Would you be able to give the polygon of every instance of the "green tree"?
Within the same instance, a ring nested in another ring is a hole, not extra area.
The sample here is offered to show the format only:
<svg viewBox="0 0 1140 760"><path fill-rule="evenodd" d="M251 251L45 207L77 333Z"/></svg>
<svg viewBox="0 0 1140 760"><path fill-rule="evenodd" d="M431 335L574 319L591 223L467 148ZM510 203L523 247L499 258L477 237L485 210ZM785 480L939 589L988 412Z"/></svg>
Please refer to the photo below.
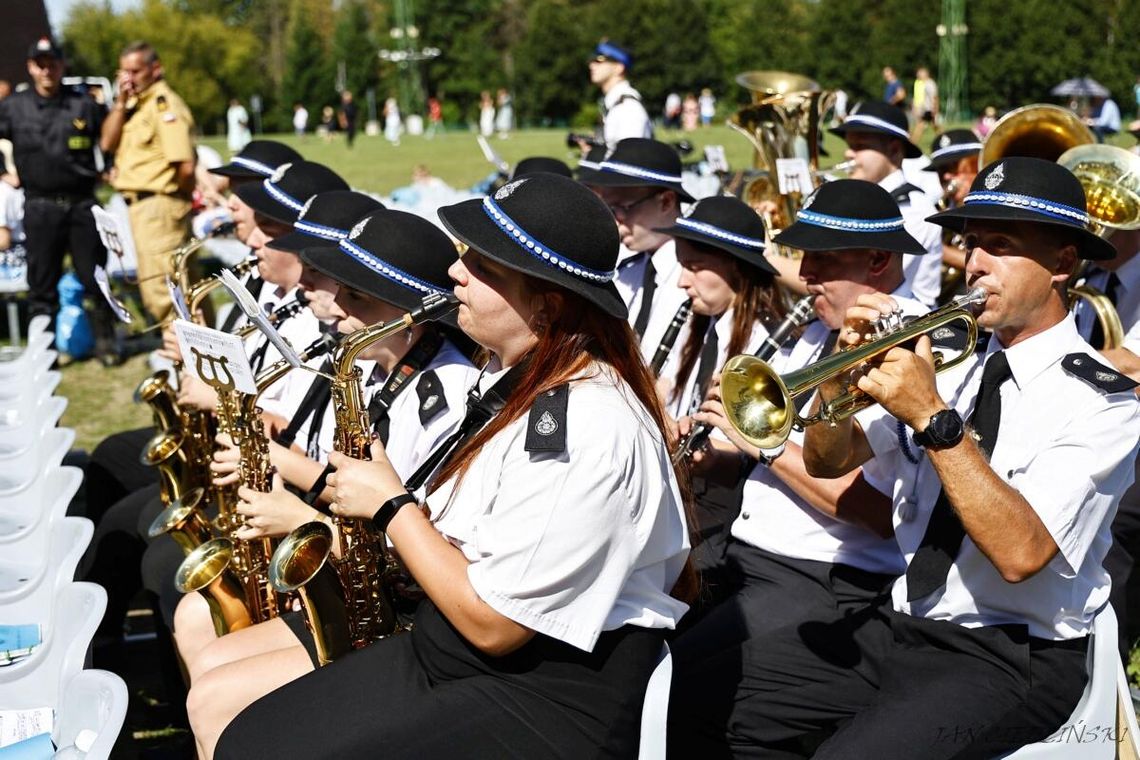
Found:
<svg viewBox="0 0 1140 760"><path fill-rule="evenodd" d="M336 25L333 32L332 53L334 65L343 64L345 69L345 86L361 97L369 88L375 88L378 81L378 68L377 47L369 32L370 22L367 8L362 0L346 0L339 9Z"/></svg>
<svg viewBox="0 0 1140 760"><path fill-rule="evenodd" d="M310 4L304 0L293 0L290 11L285 62L285 68L276 109L279 128L288 123L293 103L299 102L312 112L335 101L334 75L325 44L311 21Z"/></svg>

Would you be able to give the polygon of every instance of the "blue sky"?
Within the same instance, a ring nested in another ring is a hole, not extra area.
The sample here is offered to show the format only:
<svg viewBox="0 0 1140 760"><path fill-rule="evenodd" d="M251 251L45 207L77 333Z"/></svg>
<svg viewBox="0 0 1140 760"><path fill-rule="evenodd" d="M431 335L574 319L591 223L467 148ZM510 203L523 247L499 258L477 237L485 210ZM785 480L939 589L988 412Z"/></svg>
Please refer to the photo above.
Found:
<svg viewBox="0 0 1140 760"><path fill-rule="evenodd" d="M58 32L66 18L71 7L79 2L79 0L44 0L53 31ZM122 10L139 5L139 0L111 0L112 7L116 10Z"/></svg>

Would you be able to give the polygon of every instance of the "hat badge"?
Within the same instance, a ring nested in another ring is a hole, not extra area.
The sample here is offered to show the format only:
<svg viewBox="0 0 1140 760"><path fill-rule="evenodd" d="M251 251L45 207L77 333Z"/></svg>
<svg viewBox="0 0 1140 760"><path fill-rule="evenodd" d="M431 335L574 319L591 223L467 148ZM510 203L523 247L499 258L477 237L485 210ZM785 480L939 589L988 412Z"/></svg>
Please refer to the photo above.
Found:
<svg viewBox="0 0 1140 760"><path fill-rule="evenodd" d="M274 184L279 183L283 178L286 172L292 165L292 163L285 163L278 167L271 176L269 181Z"/></svg>
<svg viewBox="0 0 1140 760"><path fill-rule="evenodd" d="M305 218L307 215L316 196L314 195L309 198L302 207L299 213L299 218Z"/></svg>
<svg viewBox="0 0 1140 760"><path fill-rule="evenodd" d="M989 190L993 190L1000 186L1004 180L1004 164L999 164L985 177L984 184L985 188Z"/></svg>
<svg viewBox="0 0 1140 760"><path fill-rule="evenodd" d="M811 206L815 199L818 192L818 188L805 198L803 200L801 204L801 210L806 210Z"/></svg>
<svg viewBox="0 0 1140 760"><path fill-rule="evenodd" d="M46 52L50 51L52 47L51 42L47 37L41 37L38 41L36 46L37 50L41 51Z"/></svg>
<svg viewBox="0 0 1140 760"><path fill-rule="evenodd" d="M368 219L363 219L355 224L347 237L351 240L355 240L362 234L367 224Z"/></svg>
<svg viewBox="0 0 1140 760"><path fill-rule="evenodd" d="M506 184L499 189L494 195L495 200L499 201L504 200L510 196L515 190L527 181L527 178L523 178Z"/></svg>
<svg viewBox="0 0 1140 760"><path fill-rule="evenodd" d="M950 140L949 136L944 134L939 138L938 142L938 146L940 149L946 147L950 144Z"/></svg>

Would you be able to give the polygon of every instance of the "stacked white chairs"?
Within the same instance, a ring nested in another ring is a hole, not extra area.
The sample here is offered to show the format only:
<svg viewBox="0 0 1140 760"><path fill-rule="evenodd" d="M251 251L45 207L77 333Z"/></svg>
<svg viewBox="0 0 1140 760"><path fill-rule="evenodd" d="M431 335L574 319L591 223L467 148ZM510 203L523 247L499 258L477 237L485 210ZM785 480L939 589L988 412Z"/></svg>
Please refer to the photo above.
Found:
<svg viewBox="0 0 1140 760"><path fill-rule="evenodd" d="M54 709L53 739L58 747L78 747L91 760L108 757L126 715L127 688L117 674L85 669L90 643L106 609L106 591L96 584L73 581L77 567L92 538L93 524L85 518L66 516L67 508L83 482L82 470L60 464L76 439L73 430L57 427L68 401L53 394L60 383L60 373L51 369L56 357L46 319L36 318L29 327L28 345L21 350L0 349L0 625L38 624L42 640L28 656L0 668L0 710Z"/></svg>

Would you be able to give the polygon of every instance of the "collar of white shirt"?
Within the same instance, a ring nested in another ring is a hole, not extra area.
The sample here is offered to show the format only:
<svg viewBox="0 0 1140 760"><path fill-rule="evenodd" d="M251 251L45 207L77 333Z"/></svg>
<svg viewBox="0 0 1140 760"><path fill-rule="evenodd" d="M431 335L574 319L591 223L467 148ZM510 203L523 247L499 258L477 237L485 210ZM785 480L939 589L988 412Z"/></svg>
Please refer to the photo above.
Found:
<svg viewBox="0 0 1140 760"><path fill-rule="evenodd" d="M1071 313L1055 325L1008 348L1002 346L996 334L991 335L985 355L986 359L993 353L1004 350L1012 373L1013 379L1019 389L1023 389L1039 375L1062 358L1066 350L1078 336L1074 318Z"/></svg>
<svg viewBox="0 0 1140 760"><path fill-rule="evenodd" d="M623 96L629 95L640 97L638 93L627 80L621 80L604 95L604 103L607 110L612 109Z"/></svg>

